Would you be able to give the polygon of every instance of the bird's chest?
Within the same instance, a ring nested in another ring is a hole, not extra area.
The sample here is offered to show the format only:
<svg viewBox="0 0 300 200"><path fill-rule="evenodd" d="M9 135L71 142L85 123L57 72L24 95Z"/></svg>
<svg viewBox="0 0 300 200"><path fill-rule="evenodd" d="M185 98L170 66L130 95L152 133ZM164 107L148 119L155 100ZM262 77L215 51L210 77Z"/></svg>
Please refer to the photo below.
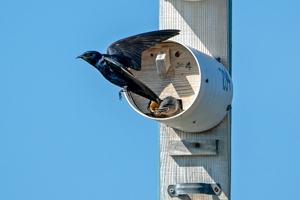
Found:
<svg viewBox="0 0 300 200"><path fill-rule="evenodd" d="M127 82L122 75L121 75L110 68L108 67L103 67L99 69L99 70L104 77L109 81L114 84L121 87L125 86L127 83Z"/></svg>

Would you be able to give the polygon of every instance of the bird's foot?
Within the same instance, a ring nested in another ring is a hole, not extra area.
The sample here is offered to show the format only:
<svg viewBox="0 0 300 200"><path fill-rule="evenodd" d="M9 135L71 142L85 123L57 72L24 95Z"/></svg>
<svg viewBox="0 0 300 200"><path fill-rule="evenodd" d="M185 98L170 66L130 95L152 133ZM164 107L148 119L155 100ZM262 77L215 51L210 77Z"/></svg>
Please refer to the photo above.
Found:
<svg viewBox="0 0 300 200"><path fill-rule="evenodd" d="M119 91L119 99L121 102L122 98L122 92L127 92L127 86L123 86L125 87Z"/></svg>
<svg viewBox="0 0 300 200"><path fill-rule="evenodd" d="M119 91L119 99L121 102L122 98L122 95L123 89Z"/></svg>

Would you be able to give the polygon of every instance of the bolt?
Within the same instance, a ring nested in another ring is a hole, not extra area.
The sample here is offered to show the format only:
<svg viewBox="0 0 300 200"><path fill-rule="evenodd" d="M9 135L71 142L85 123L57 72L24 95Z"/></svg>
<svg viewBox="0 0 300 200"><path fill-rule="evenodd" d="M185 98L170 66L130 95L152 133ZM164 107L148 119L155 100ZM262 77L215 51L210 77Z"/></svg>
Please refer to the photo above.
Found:
<svg viewBox="0 0 300 200"><path fill-rule="evenodd" d="M179 51L178 50L175 54L176 57L179 57L180 55Z"/></svg>
<svg viewBox="0 0 300 200"><path fill-rule="evenodd" d="M195 148L200 148L200 143L195 143Z"/></svg>
<svg viewBox="0 0 300 200"><path fill-rule="evenodd" d="M171 192L169 193L174 193L174 189L172 188L171 187L169 191Z"/></svg>
<svg viewBox="0 0 300 200"><path fill-rule="evenodd" d="M215 192L218 192L219 190L218 186L217 188L216 186L214 189Z"/></svg>

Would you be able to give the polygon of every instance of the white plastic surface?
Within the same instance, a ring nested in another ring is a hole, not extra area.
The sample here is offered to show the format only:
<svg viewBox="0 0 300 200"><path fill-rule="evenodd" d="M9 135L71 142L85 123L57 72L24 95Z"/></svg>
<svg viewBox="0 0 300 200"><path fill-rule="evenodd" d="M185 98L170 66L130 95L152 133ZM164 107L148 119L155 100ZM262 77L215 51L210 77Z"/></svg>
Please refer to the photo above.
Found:
<svg viewBox="0 0 300 200"><path fill-rule="evenodd" d="M138 109L134 105L127 95L125 95L128 102L137 112L146 117L168 125L172 127L183 131L190 132L200 132L208 130L219 124L223 120L227 113L227 107L231 105L233 94L233 86L231 78L228 72L223 65L214 58L201 52L197 50L179 43L175 42L183 46L190 51L196 60L200 73L200 79L199 81L200 85L199 90L193 102L189 107L179 114L175 116L167 118L155 118L147 116Z"/></svg>

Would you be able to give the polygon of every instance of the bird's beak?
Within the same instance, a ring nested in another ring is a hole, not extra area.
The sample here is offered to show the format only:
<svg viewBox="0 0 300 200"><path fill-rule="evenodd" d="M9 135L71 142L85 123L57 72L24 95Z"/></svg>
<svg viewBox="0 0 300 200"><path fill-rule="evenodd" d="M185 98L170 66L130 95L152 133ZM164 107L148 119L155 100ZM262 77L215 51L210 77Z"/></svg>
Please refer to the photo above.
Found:
<svg viewBox="0 0 300 200"><path fill-rule="evenodd" d="M83 59L85 57L82 55L78 55L80 56L76 57L76 59L81 58Z"/></svg>
<svg viewBox="0 0 300 200"><path fill-rule="evenodd" d="M169 110L170 109L166 107L164 108L159 108L155 113L159 115L160 115L165 112Z"/></svg>

